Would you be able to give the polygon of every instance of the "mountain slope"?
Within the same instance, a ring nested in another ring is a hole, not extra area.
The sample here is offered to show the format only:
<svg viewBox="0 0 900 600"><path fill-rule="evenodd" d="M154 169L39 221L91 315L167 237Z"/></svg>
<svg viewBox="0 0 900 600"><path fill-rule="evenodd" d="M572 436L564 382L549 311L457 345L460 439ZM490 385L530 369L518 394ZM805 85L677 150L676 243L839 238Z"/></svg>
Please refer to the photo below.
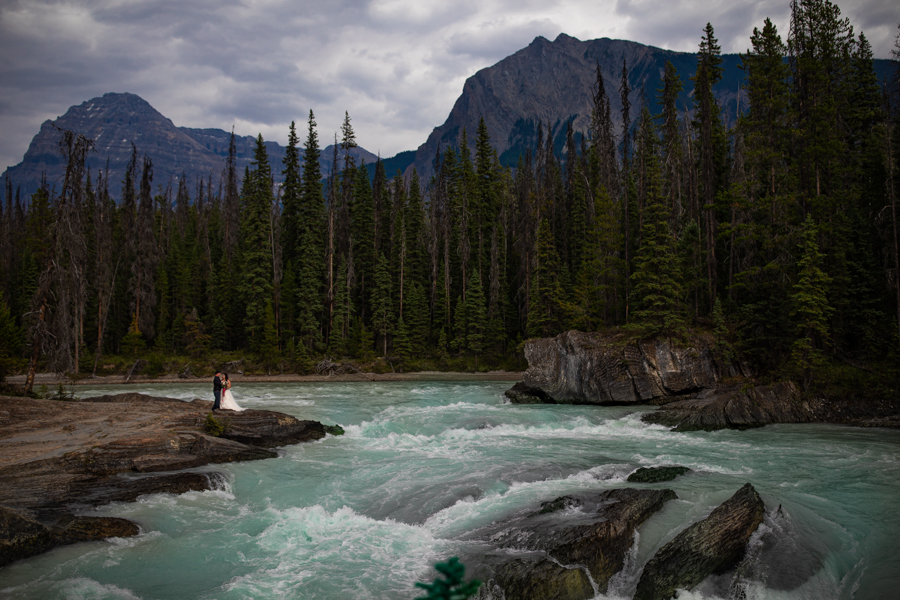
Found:
<svg viewBox="0 0 900 600"><path fill-rule="evenodd" d="M421 175L430 176L436 153L449 146L457 146L463 128L467 131L471 149L480 118L484 118L492 142L504 164L514 167L519 156L526 148L535 149L539 122L547 135L547 126L551 127L556 151L560 152L564 144L567 121L572 120L575 132L587 132L590 122L597 63L601 67L606 92L610 99L614 123L619 134L621 126L621 101L619 91L624 61L628 66L632 124L640 112L642 89L653 114L659 113L656 98L666 61L672 61L684 86L678 102L679 110L690 110L693 85L690 78L696 70L697 54L666 50L629 41L605 38L583 41L561 33L553 42L538 36L530 45L492 66L479 71L465 82L462 93L444 124L434 129L425 143L417 149L414 164ZM713 88L728 125L735 122L744 95L741 90L744 74L739 67L741 60L738 54L722 55L723 80ZM889 60L875 60L875 67L880 80L887 76L890 68Z"/></svg>
<svg viewBox="0 0 900 600"><path fill-rule="evenodd" d="M58 128L72 130L94 140L96 152L90 153L87 163L94 175L109 162L110 193L116 198L120 197L121 182L131 156L133 143L140 157L147 155L153 160L154 190L160 185L163 189L171 182L174 187L183 173L192 187L201 179L207 180L211 175L213 186L218 186L228 152L230 133L220 129L196 129L176 126L139 96L128 93L109 93L72 107L55 121L45 121L29 146L22 163L8 169L2 177L9 177L15 189L19 186L25 199L39 187L42 175L46 173L48 184L59 187L65 166L58 145L60 137ZM239 178L252 159L257 140L252 136L235 136L237 162ZM281 171L285 148L274 142L265 142L275 181L282 181ZM320 163L323 174L327 175L331 169L332 149L331 145L322 151ZM378 157L358 147L353 154L371 164Z"/></svg>

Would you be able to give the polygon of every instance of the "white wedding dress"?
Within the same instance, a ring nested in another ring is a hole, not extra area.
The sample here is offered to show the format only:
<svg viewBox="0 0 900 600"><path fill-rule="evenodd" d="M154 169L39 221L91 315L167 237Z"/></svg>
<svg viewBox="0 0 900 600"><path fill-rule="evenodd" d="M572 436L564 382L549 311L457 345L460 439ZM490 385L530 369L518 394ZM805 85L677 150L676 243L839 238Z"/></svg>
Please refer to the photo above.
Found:
<svg viewBox="0 0 900 600"><path fill-rule="evenodd" d="M245 410L237 404L231 391L231 389L224 389L222 395L220 402L220 409L237 411L241 411Z"/></svg>

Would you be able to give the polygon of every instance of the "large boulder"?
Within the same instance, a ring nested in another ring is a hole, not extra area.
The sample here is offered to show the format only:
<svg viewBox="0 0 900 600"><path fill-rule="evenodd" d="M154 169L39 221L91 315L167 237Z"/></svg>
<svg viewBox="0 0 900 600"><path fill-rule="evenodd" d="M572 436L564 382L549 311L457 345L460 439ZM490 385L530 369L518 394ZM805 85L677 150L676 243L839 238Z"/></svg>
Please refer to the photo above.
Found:
<svg viewBox="0 0 900 600"><path fill-rule="evenodd" d="M668 501L677 498L673 490L644 490L625 488L604 491L598 494L567 496L543 503L540 510L509 527L503 525L503 534L490 536L501 545L528 551L528 555L509 560L494 569L494 582L503 589L507 599L526 598L533 600L571 600L594 597L584 570L589 572L601 592L605 592L612 576L623 568L626 555L633 544L635 530ZM581 509L573 524L556 513L576 506Z"/></svg>
<svg viewBox="0 0 900 600"><path fill-rule="evenodd" d="M697 337L684 346L665 339L633 341L620 334L608 334L567 331L553 338L532 339L525 343L524 353L529 365L524 375L524 385L543 392L557 402L583 404L663 404L705 389L718 387L721 378L747 375L745 368L736 363L725 363L717 358L708 340Z"/></svg>
<svg viewBox="0 0 900 600"><path fill-rule="evenodd" d="M674 597L676 589L691 589L712 574L721 574L735 567L744 555L747 544L751 536L763 520L765 512L764 504L752 485L747 483L730 498L718 507L706 518L685 529L655 554L644 568L633 600L664 600Z"/></svg>

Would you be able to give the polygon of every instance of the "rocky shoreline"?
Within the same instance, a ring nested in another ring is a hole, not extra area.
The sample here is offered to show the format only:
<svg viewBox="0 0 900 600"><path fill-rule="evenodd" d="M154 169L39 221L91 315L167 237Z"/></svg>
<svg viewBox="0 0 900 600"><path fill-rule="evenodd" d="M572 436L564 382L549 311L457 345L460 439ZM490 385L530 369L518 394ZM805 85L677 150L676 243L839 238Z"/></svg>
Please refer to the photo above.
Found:
<svg viewBox="0 0 900 600"><path fill-rule="evenodd" d="M131 393L91 398L84 401L60 401L0 396L0 566L69 543L135 535L140 531L138 525L124 519L75 516L79 510L115 501L132 501L142 494L212 490L224 484L224 476L216 472L185 471L217 463L272 458L278 455L271 448L325 438L327 426L315 421L302 421L285 414L266 410L215 411L215 416L225 429L218 437L206 433L206 422L213 402L201 400L185 401Z"/></svg>
<svg viewBox="0 0 900 600"><path fill-rule="evenodd" d="M512 403L527 404L657 405L661 408L641 416L645 422L664 425L682 431L753 428L776 423L804 423L819 422L871 427L900 427L900 399L873 399L862 402L851 399L803 399L795 385L788 381L765 385L756 384L749 368L740 362L723 360L714 350L711 339L695 338L688 344L678 344L668 340L629 341L623 334L588 333L569 331L552 338L530 340L525 343L524 352L529 365L520 382L505 393Z"/></svg>

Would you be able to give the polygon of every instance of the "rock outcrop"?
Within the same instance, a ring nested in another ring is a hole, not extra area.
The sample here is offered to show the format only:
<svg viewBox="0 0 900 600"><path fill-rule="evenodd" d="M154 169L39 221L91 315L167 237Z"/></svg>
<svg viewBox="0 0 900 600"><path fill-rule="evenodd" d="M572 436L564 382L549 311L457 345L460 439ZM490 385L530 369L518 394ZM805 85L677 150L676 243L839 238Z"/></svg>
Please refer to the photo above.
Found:
<svg viewBox="0 0 900 600"><path fill-rule="evenodd" d="M712 574L721 574L735 567L743 556L750 537L762 521L765 513L763 502L751 484L747 483L730 498L718 507L705 519L687 528L657 552L644 568L633 600L664 600L674 597L676 589L691 589Z"/></svg>
<svg viewBox="0 0 900 600"><path fill-rule="evenodd" d="M723 378L750 375L740 364L727 364L716 358L707 341L697 338L691 346L679 346L662 339L639 342L628 341L623 334L609 335L568 331L555 337L530 340L524 344L524 352L529 365L524 375L524 384L534 397L539 395L536 390L561 403L590 404L662 404L718 386ZM507 394L514 403L516 398Z"/></svg>
<svg viewBox="0 0 900 600"><path fill-rule="evenodd" d="M605 592L612 576L623 568L625 557L634 542L634 531L668 501L677 498L672 490L644 490L626 488L610 490L588 496L566 496L543 504L541 510L515 524L513 536L506 542L502 535L493 537L501 544L531 551L527 556L517 557L494 568L494 582L502 588L507 599L517 598L567 600L593 597L594 593L585 574L585 568L601 592ZM552 514L577 505L582 511L577 524L573 524Z"/></svg>
<svg viewBox="0 0 900 600"><path fill-rule="evenodd" d="M713 352L711 340L696 336L686 345L663 339L634 342L623 335L567 331L553 338L532 339L525 343L524 352L529 364L522 381L505 393L511 402L520 404L555 403L609 405L656 404L662 408L641 417L645 422L664 425L683 431L753 428L775 423L826 422L871 427L900 427L900 399L881 398L817 398L801 400L796 386L788 381L756 386L749 368L739 362L724 362Z"/></svg>
<svg viewBox="0 0 900 600"><path fill-rule="evenodd" d="M138 527L123 520L92 520L70 514L74 507L97 505L115 501L132 501L146 493L178 493L219 488L225 480L220 473L181 472L162 475L150 474L161 471L178 471L215 463L272 458L277 454L268 448L323 438L326 430L320 422L304 421L273 411L249 410L241 412L217 411L217 416L227 427L221 438L205 433L205 421L213 403L201 400L187 401L136 394L122 394L71 402L22 398L0 397L0 506L5 511L0 518L0 564L41 552L56 545L111 536L135 535Z"/></svg>

